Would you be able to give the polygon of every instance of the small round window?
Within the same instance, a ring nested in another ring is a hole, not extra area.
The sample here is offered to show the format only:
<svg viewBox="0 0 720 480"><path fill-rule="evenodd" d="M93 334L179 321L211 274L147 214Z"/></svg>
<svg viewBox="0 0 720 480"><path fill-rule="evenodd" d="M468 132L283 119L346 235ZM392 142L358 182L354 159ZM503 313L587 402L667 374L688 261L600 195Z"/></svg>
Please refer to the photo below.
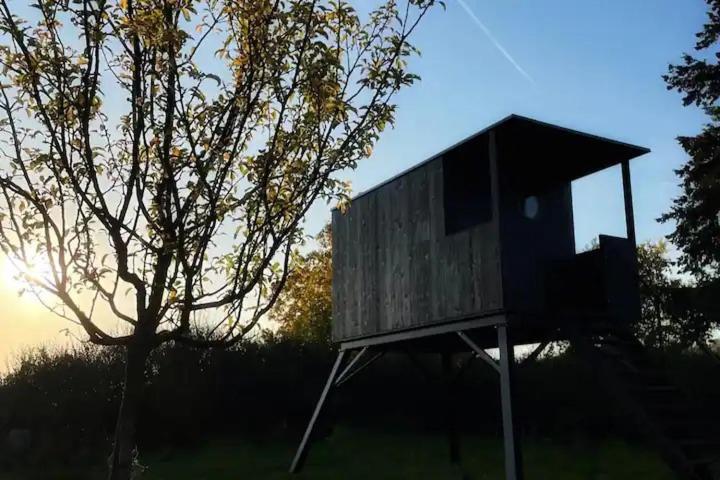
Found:
<svg viewBox="0 0 720 480"><path fill-rule="evenodd" d="M539 202L538 197L533 195L525 198L523 202L523 214L526 218L530 219L534 219L538 216L539 210Z"/></svg>

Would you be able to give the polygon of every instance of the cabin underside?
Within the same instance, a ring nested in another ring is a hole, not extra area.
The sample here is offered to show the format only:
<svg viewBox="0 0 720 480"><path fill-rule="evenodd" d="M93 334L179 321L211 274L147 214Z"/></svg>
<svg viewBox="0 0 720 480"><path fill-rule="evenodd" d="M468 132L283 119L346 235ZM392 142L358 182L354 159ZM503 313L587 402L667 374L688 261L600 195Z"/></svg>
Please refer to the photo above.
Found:
<svg viewBox="0 0 720 480"><path fill-rule="evenodd" d="M419 327L387 333L346 340L339 343L340 349L354 349L366 347L388 351L438 353L451 353L467 351L467 344L459 337L460 333L468 336L482 350L498 348L498 342L496 330L498 326L506 326L512 338L512 345L517 346L539 344L570 339L570 332L577 327L581 327L582 323L613 322L612 318L606 315L587 316L583 318L562 316L551 319L504 312L500 312L482 317L461 319L424 327Z"/></svg>

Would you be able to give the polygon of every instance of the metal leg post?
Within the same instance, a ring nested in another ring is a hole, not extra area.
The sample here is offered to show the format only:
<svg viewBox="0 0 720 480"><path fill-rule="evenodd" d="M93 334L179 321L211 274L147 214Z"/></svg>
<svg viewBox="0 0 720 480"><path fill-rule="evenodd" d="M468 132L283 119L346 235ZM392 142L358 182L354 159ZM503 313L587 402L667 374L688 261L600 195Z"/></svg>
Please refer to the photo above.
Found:
<svg viewBox="0 0 720 480"><path fill-rule="evenodd" d="M323 408L334 386L335 381L344 358L346 351L341 350L338 354L335 362L322 393L299 446L290 468L290 473L296 473L301 470L305 462L312 438L313 431L320 416Z"/></svg>
<svg viewBox="0 0 720 480"><path fill-rule="evenodd" d="M445 405L445 425L449 443L449 451L450 459L453 464L460 464L460 445L455 413L455 407L454 403L455 399L454 370L452 362L452 355L448 353L443 353L442 357L443 381Z"/></svg>
<svg viewBox="0 0 720 480"><path fill-rule="evenodd" d="M509 338L506 325L498 325L497 329L500 354L499 360L503 427L505 462L506 480L523 480L523 475L521 453L517 431L513 416L512 388L514 361L514 353L513 346Z"/></svg>

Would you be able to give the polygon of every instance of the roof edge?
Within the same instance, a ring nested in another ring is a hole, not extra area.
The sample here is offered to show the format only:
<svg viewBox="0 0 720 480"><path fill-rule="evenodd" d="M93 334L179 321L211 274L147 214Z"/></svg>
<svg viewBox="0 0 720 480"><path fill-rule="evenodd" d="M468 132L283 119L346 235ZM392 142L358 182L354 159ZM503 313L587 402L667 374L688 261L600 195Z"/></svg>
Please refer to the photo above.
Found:
<svg viewBox="0 0 720 480"><path fill-rule="evenodd" d="M351 198L351 202L356 200L388 184L437 159L452 150L472 140L493 130L514 119L517 119L534 123L544 127L556 129L570 134L579 135L592 139L611 143L625 148L637 150L638 154L631 158L635 158L651 152L649 148L640 146L601 136L542 121L522 115L512 113L496 121L476 132L458 141L420 162L409 167L371 187L360 192ZM337 210L337 207L333 207L331 211Z"/></svg>

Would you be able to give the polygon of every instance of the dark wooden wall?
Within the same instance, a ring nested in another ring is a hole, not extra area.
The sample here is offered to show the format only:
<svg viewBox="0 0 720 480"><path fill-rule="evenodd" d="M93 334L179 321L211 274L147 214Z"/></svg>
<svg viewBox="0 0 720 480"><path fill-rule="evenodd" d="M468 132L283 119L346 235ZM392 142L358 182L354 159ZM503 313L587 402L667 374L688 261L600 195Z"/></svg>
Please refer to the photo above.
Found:
<svg viewBox="0 0 720 480"><path fill-rule="evenodd" d="M443 160L439 157L355 199L346 213L333 211L333 337L337 341L421 326L494 312L502 308L503 300L497 218L451 235L445 234ZM473 155L487 159L487 136L477 143Z"/></svg>
<svg viewBox="0 0 720 480"><path fill-rule="evenodd" d="M547 313L548 270L555 261L571 259L575 256L574 230L571 185L569 181L549 182L535 180L520 166L529 162L548 164L553 162L553 156L561 153L554 150L542 150L529 153L512 136L497 134L500 194L500 239L502 246L503 286L505 293L505 307L509 312L536 315ZM525 216L523 209L524 200L529 196L536 196L539 203L538 216L532 219ZM532 158L514 158L531 154Z"/></svg>
<svg viewBox="0 0 720 480"><path fill-rule="evenodd" d="M521 117L511 116L434 158L354 199L347 213L333 212L333 337L339 341L497 313L508 314L510 319L537 317L542 321L555 307L548 305L550 289L555 296L558 289L550 286L551 269L575 258L571 180L642 154L647 150L568 130ZM530 195L538 196L540 209L537 219L526 218L523 213L523 200ZM491 203L471 203L488 195Z"/></svg>
<svg viewBox="0 0 720 480"><path fill-rule="evenodd" d="M572 211L570 184L537 194L540 206L537 218L528 220L522 213L522 198L518 196L510 196L504 200L501 212L502 263L506 304L506 309L513 312L537 314L545 313L548 270L555 261L573 258L575 251L573 236Z"/></svg>

